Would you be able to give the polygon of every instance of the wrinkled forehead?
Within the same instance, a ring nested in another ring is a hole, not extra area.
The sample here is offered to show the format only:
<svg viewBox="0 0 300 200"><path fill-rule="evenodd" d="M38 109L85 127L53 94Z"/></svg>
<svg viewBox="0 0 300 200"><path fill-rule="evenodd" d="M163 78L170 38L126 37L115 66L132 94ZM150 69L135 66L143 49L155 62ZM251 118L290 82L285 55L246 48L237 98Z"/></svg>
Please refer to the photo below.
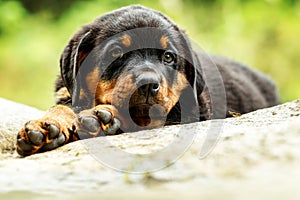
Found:
<svg viewBox="0 0 300 200"><path fill-rule="evenodd" d="M149 27L143 28L137 28L120 32L121 33L114 34L107 37L100 44L100 48L103 49L108 46L116 44L121 46L129 51L141 49L150 49L173 50L177 49L175 45L179 43L174 41L179 40L176 37L176 33L165 29Z"/></svg>

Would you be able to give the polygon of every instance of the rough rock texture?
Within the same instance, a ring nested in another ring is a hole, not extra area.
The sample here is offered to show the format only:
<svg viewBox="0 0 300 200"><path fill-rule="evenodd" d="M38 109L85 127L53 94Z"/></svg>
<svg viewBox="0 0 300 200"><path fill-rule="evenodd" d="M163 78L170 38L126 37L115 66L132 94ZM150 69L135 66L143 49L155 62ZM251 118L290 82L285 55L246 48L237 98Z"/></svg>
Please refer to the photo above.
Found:
<svg viewBox="0 0 300 200"><path fill-rule="evenodd" d="M17 155L14 150L15 136L26 120L38 118L44 113L39 110L5 100L0 98L0 199L93 199L241 199L300 199L299 185L300 181L300 100L247 114L240 117L223 120L203 122L178 126L173 126L152 130L84 140L72 143L53 151L22 158Z"/></svg>

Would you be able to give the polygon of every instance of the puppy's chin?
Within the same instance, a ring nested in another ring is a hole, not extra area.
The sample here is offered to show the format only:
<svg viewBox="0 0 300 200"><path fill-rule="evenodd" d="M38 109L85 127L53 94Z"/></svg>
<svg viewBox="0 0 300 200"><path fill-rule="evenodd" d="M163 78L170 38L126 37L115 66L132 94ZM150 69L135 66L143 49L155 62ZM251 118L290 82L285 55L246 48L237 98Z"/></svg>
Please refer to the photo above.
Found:
<svg viewBox="0 0 300 200"><path fill-rule="evenodd" d="M165 122L165 119L161 119L141 118L132 118L132 119L136 125L137 125L136 130L142 130L147 129L158 128L164 126Z"/></svg>
<svg viewBox="0 0 300 200"><path fill-rule="evenodd" d="M159 127L164 126L166 121L167 115L166 111L164 107L158 104L151 105L147 104L142 104L140 105L135 105L129 108L129 112L132 120L138 126L142 129L155 128Z"/></svg>

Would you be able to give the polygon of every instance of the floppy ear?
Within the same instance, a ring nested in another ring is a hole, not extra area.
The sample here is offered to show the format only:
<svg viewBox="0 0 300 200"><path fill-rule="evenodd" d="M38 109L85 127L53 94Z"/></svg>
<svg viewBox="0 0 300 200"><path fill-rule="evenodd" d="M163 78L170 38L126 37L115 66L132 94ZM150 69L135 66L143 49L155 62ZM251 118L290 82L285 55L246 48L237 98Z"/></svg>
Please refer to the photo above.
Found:
<svg viewBox="0 0 300 200"><path fill-rule="evenodd" d="M82 63L95 46L95 34L93 30L87 27L83 27L81 30L74 35L65 48L61 56L60 60L60 64L61 76L64 83L72 97L72 105L78 104L80 93L80 86L81 88L80 78L77 78L77 74Z"/></svg>
<svg viewBox="0 0 300 200"><path fill-rule="evenodd" d="M196 92L202 91L205 85L205 83L202 74L201 64L198 57L196 52L193 50L188 37L183 30L177 30L179 31L182 38L181 39L183 47L185 53L184 58L185 61L184 66L185 73L190 85L195 91Z"/></svg>

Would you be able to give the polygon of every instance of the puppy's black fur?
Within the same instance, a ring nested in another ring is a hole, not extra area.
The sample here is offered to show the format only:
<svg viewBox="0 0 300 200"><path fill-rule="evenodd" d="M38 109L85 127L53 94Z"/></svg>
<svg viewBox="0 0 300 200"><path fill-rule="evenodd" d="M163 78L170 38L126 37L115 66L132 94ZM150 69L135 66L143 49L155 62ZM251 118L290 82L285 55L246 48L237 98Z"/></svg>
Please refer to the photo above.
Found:
<svg viewBox="0 0 300 200"><path fill-rule="evenodd" d="M57 79L56 92L65 86L68 90L73 101L78 101L74 96L77 92L73 77L74 69L74 59L81 60L74 56L81 54L84 56L89 53L98 45L109 38L128 30L146 27L151 27L158 28L169 33L171 39L179 49L177 53L182 57L187 58L188 62L182 62L178 70L184 72L191 86L195 86L201 119L212 119L211 96L208 91L216 88L206 88L205 80L203 78L203 69L207 65L211 66L211 62L215 64L222 78L226 93L226 98L224 102L217 102L222 103L227 102L227 109L226 116L230 116L228 111L242 113L246 113L258 109L272 106L278 104L278 99L275 86L268 77L241 64L215 55L207 55L194 52L186 35L175 23L159 12L140 6L130 6L112 12L98 18L93 22L85 26L78 32L73 37L63 52L61 59L61 78ZM64 103L66 99L58 98L58 103ZM117 77L121 72L120 68L112 68L119 71ZM108 73L114 74L114 71L108 69ZM215 73L208 76L217 76ZM84 105L91 108L91 105ZM82 63L77 63L78 67ZM84 102L90 102L85 99ZM116 63L120 66L123 64ZM71 103L71 100L66 101Z"/></svg>

